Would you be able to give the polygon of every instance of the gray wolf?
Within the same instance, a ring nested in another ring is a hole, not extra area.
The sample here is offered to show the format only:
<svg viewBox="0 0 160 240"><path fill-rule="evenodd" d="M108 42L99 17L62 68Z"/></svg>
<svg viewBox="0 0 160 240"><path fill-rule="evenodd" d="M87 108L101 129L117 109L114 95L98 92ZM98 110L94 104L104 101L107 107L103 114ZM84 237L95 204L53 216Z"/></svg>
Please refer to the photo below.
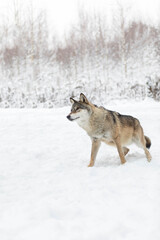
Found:
<svg viewBox="0 0 160 240"><path fill-rule="evenodd" d="M71 121L76 121L80 127L84 129L90 137L92 142L92 146L90 162L88 166L90 167L94 166L95 161L101 142L103 142L109 145L114 146L117 148L122 165L126 162L125 155L129 152L128 145L135 143L138 147L143 148L145 154L148 161L151 161L151 156L147 148L150 148L151 144L151 140L146 136L144 136L143 128L140 124L139 120L131 116L126 115L122 115L117 112L108 110L103 107L99 107L89 102L85 95L81 92L79 101L77 101L72 98L70 100L72 104L71 113L66 117Z"/></svg>

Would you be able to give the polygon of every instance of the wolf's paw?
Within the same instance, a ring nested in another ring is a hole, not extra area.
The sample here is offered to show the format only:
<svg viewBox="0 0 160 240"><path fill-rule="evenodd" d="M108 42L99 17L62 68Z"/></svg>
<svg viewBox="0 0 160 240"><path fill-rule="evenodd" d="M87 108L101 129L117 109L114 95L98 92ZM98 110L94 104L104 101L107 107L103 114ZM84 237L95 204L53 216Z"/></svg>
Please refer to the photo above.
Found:
<svg viewBox="0 0 160 240"><path fill-rule="evenodd" d="M151 155L147 157L148 162L150 162L152 159Z"/></svg>
<svg viewBox="0 0 160 240"><path fill-rule="evenodd" d="M123 166L126 162L126 160L122 161L121 160L121 164L123 164Z"/></svg>
<svg viewBox="0 0 160 240"><path fill-rule="evenodd" d="M87 166L89 167L93 167L94 165L94 163L91 163Z"/></svg>

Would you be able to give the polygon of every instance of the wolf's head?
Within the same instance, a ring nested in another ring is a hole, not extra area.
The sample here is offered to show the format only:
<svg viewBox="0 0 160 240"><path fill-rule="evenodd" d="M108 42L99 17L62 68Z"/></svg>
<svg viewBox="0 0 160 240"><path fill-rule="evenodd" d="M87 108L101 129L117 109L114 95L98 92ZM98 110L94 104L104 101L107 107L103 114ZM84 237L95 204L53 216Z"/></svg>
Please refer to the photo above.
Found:
<svg viewBox="0 0 160 240"><path fill-rule="evenodd" d="M88 118L89 118L90 115L92 111L92 109L91 105L86 97L82 92L80 95L80 97L79 101L77 101L72 98L70 98L70 100L72 104L71 112L70 113L67 117L70 121L80 120L84 120Z"/></svg>

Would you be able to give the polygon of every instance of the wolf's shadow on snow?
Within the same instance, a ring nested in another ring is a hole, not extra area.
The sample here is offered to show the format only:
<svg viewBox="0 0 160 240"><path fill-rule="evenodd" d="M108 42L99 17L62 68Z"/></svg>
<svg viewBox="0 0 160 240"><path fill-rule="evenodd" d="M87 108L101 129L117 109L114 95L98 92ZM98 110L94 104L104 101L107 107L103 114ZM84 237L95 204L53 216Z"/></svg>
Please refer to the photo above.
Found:
<svg viewBox="0 0 160 240"><path fill-rule="evenodd" d="M101 158L97 158L95 163L95 167L105 167L116 166L120 166L121 164L121 163L120 159L118 155L112 156L109 155L109 156ZM144 153L134 152L136 153L127 154L125 158L126 158L126 163L135 162L136 162L143 159L145 162L146 160L145 155Z"/></svg>

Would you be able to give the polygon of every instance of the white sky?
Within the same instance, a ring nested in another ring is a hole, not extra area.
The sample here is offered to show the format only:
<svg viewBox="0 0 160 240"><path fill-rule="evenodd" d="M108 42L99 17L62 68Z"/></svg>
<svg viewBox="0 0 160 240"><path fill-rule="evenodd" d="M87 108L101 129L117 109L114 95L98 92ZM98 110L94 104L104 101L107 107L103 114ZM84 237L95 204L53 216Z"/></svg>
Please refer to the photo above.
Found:
<svg viewBox="0 0 160 240"><path fill-rule="evenodd" d="M63 32L68 30L72 24L76 23L78 14L78 6L81 5L88 11L94 11L94 10L102 12L109 18L114 13L116 6L116 2L120 2L125 8L129 7L130 15L136 18L140 17L144 20L150 22L157 23L160 19L160 0L0 0L0 20L1 22L7 15L8 19L12 19L11 15L13 15L13 1L18 2L23 5L24 9L28 5L32 3L35 9L44 9L47 11L48 21L51 29L54 29L61 35Z"/></svg>

